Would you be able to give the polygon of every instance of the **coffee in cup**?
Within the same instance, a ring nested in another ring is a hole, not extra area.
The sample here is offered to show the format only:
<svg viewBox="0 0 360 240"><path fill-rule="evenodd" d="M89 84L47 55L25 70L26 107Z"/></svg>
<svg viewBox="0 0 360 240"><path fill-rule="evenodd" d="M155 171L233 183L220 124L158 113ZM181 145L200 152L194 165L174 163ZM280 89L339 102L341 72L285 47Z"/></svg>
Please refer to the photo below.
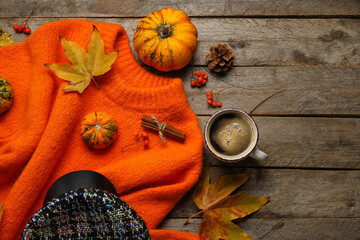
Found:
<svg viewBox="0 0 360 240"><path fill-rule="evenodd" d="M258 141L258 129L255 122L248 114L241 110L233 108L226 108L217 112L211 116L206 124L204 132L204 138L205 144L210 152L217 158L223 161L230 162L239 161L249 156L250 156L259 160L266 160L268 156L263 152L255 148Z"/></svg>

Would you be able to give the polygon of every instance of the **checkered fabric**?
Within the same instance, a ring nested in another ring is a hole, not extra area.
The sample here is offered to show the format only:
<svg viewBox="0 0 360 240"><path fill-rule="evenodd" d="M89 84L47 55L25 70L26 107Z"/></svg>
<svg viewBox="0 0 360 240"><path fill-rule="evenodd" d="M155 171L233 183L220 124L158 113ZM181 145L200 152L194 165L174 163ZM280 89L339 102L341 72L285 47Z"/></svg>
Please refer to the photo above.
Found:
<svg viewBox="0 0 360 240"><path fill-rule="evenodd" d="M22 239L98 239L145 240L151 239L145 223L137 213L125 202L112 193L97 189L79 189L75 191L72 191L54 199L36 213L28 223L25 228L22 234Z"/></svg>

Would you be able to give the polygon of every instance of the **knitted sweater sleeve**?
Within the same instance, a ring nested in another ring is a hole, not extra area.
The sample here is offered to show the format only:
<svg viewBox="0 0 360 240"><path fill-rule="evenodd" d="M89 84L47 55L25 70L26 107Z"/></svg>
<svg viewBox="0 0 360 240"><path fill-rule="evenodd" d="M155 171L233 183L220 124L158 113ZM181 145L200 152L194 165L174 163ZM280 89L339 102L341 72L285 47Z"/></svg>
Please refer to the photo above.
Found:
<svg viewBox="0 0 360 240"><path fill-rule="evenodd" d="M66 20L52 23L42 26L23 43L0 48L0 76L10 81L14 91L14 104L8 111L0 115L0 201L4 202L4 212L0 227L0 239L18 239L25 225L31 217L41 206L47 190L56 179L70 171L83 170L92 170L103 174L113 183L120 197L136 210L145 221L150 231L152 239L158 240L173 239L198 239L198 235L182 232L156 229L161 222L181 198L197 181L202 165L202 138L196 116L188 105L181 80L159 77L145 71L136 61L131 52L125 30L119 25L104 23L95 23L79 20ZM97 26L105 42L105 52L119 50L119 55L110 72L99 78L101 85L101 91L90 85L81 95L76 93L65 94L61 90L68 83L58 78L45 67L43 63L64 63L69 64L59 40L59 35L76 42L87 50L87 44L91 36L92 24ZM119 121L119 137L108 149L100 151L89 149L79 135L79 123L86 114L93 111L107 111ZM176 127L186 130L187 138L184 144L169 140L164 145L156 134L149 132L151 139L150 147L146 151L132 147L123 153L120 149L130 141L135 131L141 129L139 120L143 114L156 115L159 119L170 122Z"/></svg>
<svg viewBox="0 0 360 240"><path fill-rule="evenodd" d="M39 60L36 56L42 54L28 48L28 42L0 48L0 76L6 79L10 82L14 92L14 101L11 108L0 116L0 182L2 186L6 182L16 179L34 151L43 133L47 123L51 108L52 96L56 83L50 79L44 77L44 69L38 69L34 63ZM6 195L3 191L0 196L0 200L5 198ZM42 38L37 40L35 35L35 41L43 42Z"/></svg>

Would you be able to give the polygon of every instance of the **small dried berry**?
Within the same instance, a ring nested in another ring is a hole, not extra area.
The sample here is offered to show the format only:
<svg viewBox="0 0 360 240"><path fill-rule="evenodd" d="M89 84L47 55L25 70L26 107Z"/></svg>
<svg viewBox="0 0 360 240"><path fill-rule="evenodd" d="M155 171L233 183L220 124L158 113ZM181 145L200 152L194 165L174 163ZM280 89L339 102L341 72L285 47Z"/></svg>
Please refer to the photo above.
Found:
<svg viewBox="0 0 360 240"><path fill-rule="evenodd" d="M34 2L34 4L30 13L26 19L26 20L22 21L25 22L20 25L20 26L16 24L13 25L13 29L16 31L20 33L23 32L27 34L30 34L31 32L31 30L28 26L27 28L28 23L27 25L29 19L33 12L36 5L36 2Z"/></svg>
<svg viewBox="0 0 360 240"><path fill-rule="evenodd" d="M211 92L213 91L208 91L207 93L207 97L208 101L207 99L208 104L210 104L214 107L220 107L222 106L222 102L216 102L220 99L219 98L220 93L228 89L232 88L234 87L227 87L229 88L225 88L218 91L214 93ZM213 97L214 94L214 99Z"/></svg>
<svg viewBox="0 0 360 240"><path fill-rule="evenodd" d="M142 132L141 136L145 139L148 139L148 134L146 132Z"/></svg>

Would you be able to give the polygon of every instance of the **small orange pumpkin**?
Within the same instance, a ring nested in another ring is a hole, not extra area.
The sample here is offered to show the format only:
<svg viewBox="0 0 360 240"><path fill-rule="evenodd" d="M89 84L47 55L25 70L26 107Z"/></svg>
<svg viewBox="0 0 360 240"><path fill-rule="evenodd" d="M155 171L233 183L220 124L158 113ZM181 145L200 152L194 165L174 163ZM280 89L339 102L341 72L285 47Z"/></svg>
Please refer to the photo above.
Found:
<svg viewBox="0 0 360 240"><path fill-rule="evenodd" d="M102 149L107 147L116 139L117 133L117 124L115 119L110 115L104 112L94 112L85 116L81 123L81 135L84 142L89 146L96 149Z"/></svg>
<svg viewBox="0 0 360 240"><path fill-rule="evenodd" d="M153 12L139 22L133 40L134 49L139 55L141 60L147 65L152 66L161 71L177 70L186 66L190 61L197 48L197 29L191 22L188 16L183 11L170 8L165 8L161 10Z"/></svg>

